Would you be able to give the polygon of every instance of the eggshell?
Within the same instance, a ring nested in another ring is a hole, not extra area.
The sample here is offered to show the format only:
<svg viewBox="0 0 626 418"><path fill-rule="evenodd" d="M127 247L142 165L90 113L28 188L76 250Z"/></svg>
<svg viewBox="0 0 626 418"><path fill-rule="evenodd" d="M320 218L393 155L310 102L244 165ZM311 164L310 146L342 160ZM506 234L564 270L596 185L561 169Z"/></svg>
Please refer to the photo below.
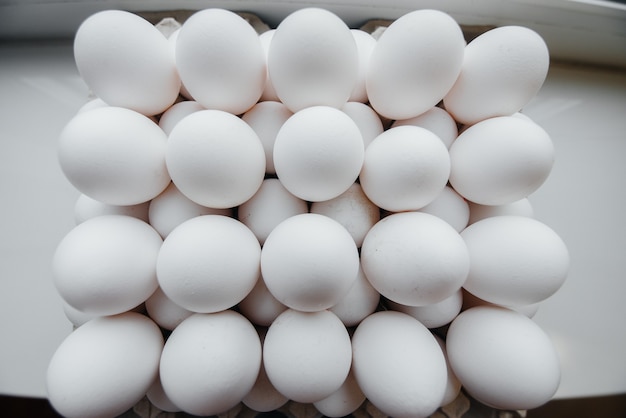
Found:
<svg viewBox="0 0 626 418"><path fill-rule="evenodd" d="M175 185L186 197L200 205L216 208L226 208L238 206L254 195L260 186L265 176L265 155L262 143L254 130L238 117L220 110L202 110L187 116L176 125L170 134L167 144L166 159L167 168Z"/></svg>
<svg viewBox="0 0 626 418"><path fill-rule="evenodd" d="M392 310L398 311L409 315L415 318L428 328L436 328L444 326L448 324L460 313L463 303L463 293L461 288L450 296L438 302L432 304L421 306L410 306L404 305L388 300L385 301L385 306Z"/></svg>
<svg viewBox="0 0 626 418"><path fill-rule="evenodd" d="M234 212L232 208L219 209L206 207L196 203L188 198L180 192L174 183L170 183L170 185L160 194L150 201L148 211L148 218L150 223L159 233L164 239L176 227L185 221L197 216L207 215L211 214L215 215L232 216Z"/></svg>
<svg viewBox="0 0 626 418"><path fill-rule="evenodd" d="M391 311L380 311L369 316L359 324L352 337L353 363L353 371L359 386L369 401L386 415L400 418L407 417L426 417L433 413L440 406L446 389L447 375L445 358L439 345L428 329L415 319L403 313Z"/></svg>
<svg viewBox="0 0 626 418"><path fill-rule="evenodd" d="M277 316L288 308L276 299L267 288L264 281L261 277L257 282L254 287L242 301L238 304L238 308L241 313L255 325L266 326L270 326Z"/></svg>
<svg viewBox="0 0 626 418"><path fill-rule="evenodd" d="M356 83L350 96L349 101L354 102L367 103L369 99L368 99L366 87L366 77L371 55L376 43L376 39L369 33L359 29L350 29L357 47L359 68L357 74Z"/></svg>
<svg viewBox="0 0 626 418"><path fill-rule="evenodd" d="M125 313L119 315L96 318L86 323L67 336L54 353L49 363L46 376L47 398L58 413L66 417L84 418L110 416L118 416L140 401L158 374L159 360L163 346L163 338L159 329L151 320L137 313Z"/></svg>
<svg viewBox="0 0 626 418"><path fill-rule="evenodd" d="M153 405L161 411L168 412L179 412L182 410L173 403L165 393L160 380L160 377L157 377L146 393L146 396L149 401L151 405Z"/></svg>
<svg viewBox="0 0 626 418"><path fill-rule="evenodd" d="M147 115L154 115L162 112L175 102L180 88L180 82L174 61L170 53L167 39L149 22L135 14L119 10L106 10L91 15L79 26L74 39L74 56L80 76L94 94L110 105L128 108Z"/></svg>
<svg viewBox="0 0 626 418"><path fill-rule="evenodd" d="M171 401L186 413L203 416L215 415L225 412L238 404L252 388L258 375L261 363L262 349L258 334L252 325L242 315L230 310L216 313L195 314L184 320L170 335L163 349L160 364L160 378L165 393Z"/></svg>
<svg viewBox="0 0 626 418"><path fill-rule="evenodd" d="M157 274L159 285L163 291L173 302L190 311L206 313L217 312L232 307L238 303L251 291L259 277L260 271L259 265L261 253L261 248L254 234L242 223L232 218L220 215L202 215L186 221L174 229L163 242L156 264Z"/></svg>
<svg viewBox="0 0 626 418"><path fill-rule="evenodd" d="M466 246L460 235L446 222L432 215L419 212L404 212L390 215L384 218L375 225L366 236L361 249L361 265L366 276L372 285L382 295L395 302L411 306L422 306L440 302L459 290L465 281L470 267L470 257Z"/></svg>
<svg viewBox="0 0 626 418"><path fill-rule="evenodd" d="M450 183L455 190L469 201L484 205L499 205L511 203L526 197L538 189L550 174L554 161L554 146L548 133L534 122L510 116L503 116L485 120L470 127L461 133L449 150L451 164Z"/></svg>
<svg viewBox="0 0 626 418"><path fill-rule="evenodd" d="M168 298L166 294L158 287L153 294L146 300L145 305L147 313L152 320L162 328L170 331L174 329L185 319L194 313L178 305Z"/></svg>
<svg viewBox="0 0 626 418"><path fill-rule="evenodd" d="M546 44L540 35L531 29L519 26L502 26L488 31L473 39L465 49L462 68L457 80L444 99L444 106L458 122L470 125L491 117L512 115L517 112L535 96L543 84L549 68L549 52Z"/></svg>
<svg viewBox="0 0 626 418"><path fill-rule="evenodd" d="M276 94L272 81L269 75L269 71L267 71L265 87L261 96L260 101L275 101L279 102L280 100ZM267 64L267 59L269 52L269 47L272 39L276 29L270 29L260 34L259 37L263 49L266 62Z"/></svg>
<svg viewBox="0 0 626 418"><path fill-rule="evenodd" d="M392 123L391 127L410 125L422 127L429 130L437 135L448 148L449 148L458 135L458 128L456 122L450 114L445 110L439 107L434 107L419 115L409 119L397 120Z"/></svg>
<svg viewBox="0 0 626 418"><path fill-rule="evenodd" d="M505 308L481 306L464 311L453 321L448 330L446 342L447 352L451 367L467 392L478 401L499 409L512 410L524 410L536 408L548 402L556 392L560 381L560 371L559 360L552 343L543 330L534 321L519 313Z"/></svg>
<svg viewBox="0 0 626 418"><path fill-rule="evenodd" d="M57 148L59 162L63 172L72 185L82 193L96 200L113 205L133 205L145 202L156 196L168 186L170 179L165 163L165 154L167 138L161 129L150 119L134 111L118 107L102 107L78 114L69 121L60 134Z"/></svg>
<svg viewBox="0 0 626 418"><path fill-rule="evenodd" d="M185 117L197 111L204 110L206 109L196 101L188 100L176 103L166 110L159 118L159 125L164 132L169 135L176 124Z"/></svg>
<svg viewBox="0 0 626 418"><path fill-rule="evenodd" d="M391 23L379 38L371 54L366 83L367 92L370 104L380 114L390 119L408 119L422 114L440 102L453 85L461 70L465 43L461 29L456 21L446 13L435 10L422 9L407 13Z"/></svg>
<svg viewBox="0 0 626 418"><path fill-rule="evenodd" d="M288 307L304 311L317 311L329 308L339 302L349 291L357 277L359 266L359 254L353 239L346 229L336 221L323 215L307 213L293 216L277 225L266 240L261 253L261 270L266 285L274 297Z"/></svg>
<svg viewBox="0 0 626 418"><path fill-rule="evenodd" d="M315 408L326 417L344 417L349 415L356 411L361 406L365 400L365 396L359 387L354 375L351 370L341 387L331 395L321 400L314 403Z"/></svg>
<svg viewBox="0 0 626 418"><path fill-rule="evenodd" d="M362 270L359 265L357 278L348 292L341 300L329 309L332 312L343 322L346 327L350 327L358 325L362 320L375 311L378 307L380 299L380 295L376 289L369 283Z"/></svg>
<svg viewBox="0 0 626 418"><path fill-rule="evenodd" d="M268 71L276 94L287 107L294 112L313 106L330 106L338 109L347 102L356 84L359 68L359 60L357 46L353 36L348 27L338 16L331 12L320 8L310 7L295 11L283 19L274 32L269 48L267 60Z"/></svg>
<svg viewBox="0 0 626 418"><path fill-rule="evenodd" d="M445 392L443 400L441 402L441 406L445 406L449 404L455 400L458 396L460 392L462 387L461 383L456 376L449 363L447 352L446 344L444 340L440 337L434 334L433 334L443 353L446 361L447 371L447 383Z"/></svg>
<svg viewBox="0 0 626 418"><path fill-rule="evenodd" d="M442 191L447 184L450 171L450 160L447 149L441 140L434 134L426 129L414 126L402 126L389 129L377 137L366 149L362 168L359 178L361 186L369 199L378 206L386 210L395 212L420 209L433 201Z"/></svg>
<svg viewBox="0 0 626 418"><path fill-rule="evenodd" d="M280 129L275 139L273 156L276 173L282 184L295 196L308 201L321 201L331 199L346 191L356 180L363 164L364 152L364 144L359 128L352 119L341 110L326 106L313 106L297 112L286 121Z"/></svg>
<svg viewBox="0 0 626 418"><path fill-rule="evenodd" d="M463 295L463 300L462 311L469 309L476 306L492 306L505 307L512 310L516 311L532 319L538 311L542 303L543 302L538 302L533 304L527 305L505 306L492 303L479 298L466 290L467 289L462 289Z"/></svg>
<svg viewBox="0 0 626 418"><path fill-rule="evenodd" d="M216 109L235 114L244 113L258 101L264 89L266 77L266 64L263 49L257 33L247 21L235 13L224 9L210 8L196 12L183 23L177 38L175 51L177 68L182 82L193 98L207 109Z"/></svg>
<svg viewBox="0 0 626 418"><path fill-rule="evenodd" d="M481 299L500 305L528 305L544 300L556 292L562 285L566 279L570 263L569 253L563 240L549 227L538 220L521 216L499 216L484 219L473 224L464 230L461 235L468 249L471 261L471 267L464 288Z"/></svg>
<svg viewBox="0 0 626 418"><path fill-rule="evenodd" d="M266 159L266 173L271 174L275 174L273 158L273 153L274 145L278 132L282 126L293 114L285 105L277 101L265 101L258 103L245 113L242 118L257 134L263 145Z"/></svg>
<svg viewBox="0 0 626 418"><path fill-rule="evenodd" d="M269 178L264 180L259 189L250 199L238 207L238 219L252 231L262 245L270 233L279 223L292 216L309 212L307 202L296 197L287 190L278 179Z"/></svg>
<svg viewBox="0 0 626 418"><path fill-rule="evenodd" d="M176 46L178 38L180 31L180 27L179 27L171 33L168 37L168 42L173 61L176 62ZM181 82L179 94L184 98L190 101L194 100L193 98L181 80Z"/></svg>
<svg viewBox="0 0 626 418"><path fill-rule="evenodd" d="M470 215L469 203L451 187L445 186L437 197L427 205L421 208L420 212L429 213L438 217L449 223L457 232L461 232L468 224Z"/></svg>
<svg viewBox="0 0 626 418"><path fill-rule="evenodd" d="M333 314L326 310L315 312L304 312L288 309L279 316L268 329L263 348L263 359L266 372L270 381L278 391L288 398L297 402L308 403L319 401L329 396L339 389L347 377L350 369L352 358L350 338L346 329L340 320Z"/></svg>
<svg viewBox="0 0 626 418"><path fill-rule="evenodd" d="M123 206L107 204L93 199L88 196L81 194L76 201L74 209L74 218L77 225L87 220L97 216L108 215L123 215L135 217L145 222L148 222L148 210L150 201L134 205Z"/></svg>
<svg viewBox="0 0 626 418"><path fill-rule="evenodd" d="M109 315L121 313L131 309L145 301L157 287L155 265L162 241L157 232L146 223L133 217L118 215L106 215L93 218L82 223L70 231L59 243L53 257L52 269L55 287L64 300L75 308L88 314Z"/></svg>
<svg viewBox="0 0 626 418"><path fill-rule="evenodd" d="M523 198L508 204L498 205L482 205L472 202L468 202L470 213L468 224L472 224L482 219L495 216L509 215L524 216L532 218L534 217L534 210L531 203L528 198Z"/></svg>
<svg viewBox="0 0 626 418"><path fill-rule="evenodd" d="M380 118L372 108L368 105L363 103L349 101L340 109L345 113L357 124L362 136L365 148L379 135L384 131L384 127Z"/></svg>
<svg viewBox="0 0 626 418"><path fill-rule="evenodd" d="M342 194L332 199L311 204L311 213L318 213L330 217L338 222L347 229L353 238L357 247L361 247L364 237L374 224L380 220L380 211L378 207L371 202L363 192L360 184L354 183Z"/></svg>

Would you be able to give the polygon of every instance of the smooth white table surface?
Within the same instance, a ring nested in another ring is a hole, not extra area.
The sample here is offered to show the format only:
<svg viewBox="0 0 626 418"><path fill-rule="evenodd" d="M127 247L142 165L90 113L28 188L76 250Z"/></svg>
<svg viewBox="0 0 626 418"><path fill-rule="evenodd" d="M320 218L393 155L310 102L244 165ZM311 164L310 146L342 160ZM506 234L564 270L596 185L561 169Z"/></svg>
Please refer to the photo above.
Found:
<svg viewBox="0 0 626 418"><path fill-rule="evenodd" d="M549 132L555 143L557 154L555 166L547 182L530 197L537 218L552 227L567 243L572 259L571 271L565 285L541 306L535 319L554 341L562 361L562 382L556 397L565 398L626 393L626 304L623 299L626 294L626 219L624 209L626 202L626 72L553 64L544 87L524 111ZM51 259L57 243L73 226L73 207L78 194L63 176L56 159L57 138L62 128L86 100L88 91L75 69L70 42L29 44L0 44L0 194L2 201L0 210L0 394L45 397L45 372L50 356L73 327L65 317L51 278Z"/></svg>

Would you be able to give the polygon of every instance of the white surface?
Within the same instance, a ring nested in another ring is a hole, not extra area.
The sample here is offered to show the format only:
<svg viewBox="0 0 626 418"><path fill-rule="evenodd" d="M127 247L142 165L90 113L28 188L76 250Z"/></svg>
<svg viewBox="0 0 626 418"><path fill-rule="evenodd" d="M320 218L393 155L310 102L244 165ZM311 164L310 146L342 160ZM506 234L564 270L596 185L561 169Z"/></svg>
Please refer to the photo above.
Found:
<svg viewBox="0 0 626 418"><path fill-rule="evenodd" d="M626 243L626 221L624 217L626 165L622 162L626 151L626 72L602 70L573 66L553 65L546 82L539 94L527 107L526 112L547 130L554 140L557 152L556 164L547 182L530 197L537 218L551 226L567 242L572 258L572 268L565 285L541 306L535 318L557 344L563 364L563 376L557 398L626 393L626 335L623 324L626 312L623 296L626 292L626 258L623 253ZM75 68L70 42L29 44L0 44L0 140L3 146L0 156L0 191L3 201L0 219L0 325L3 334L0 349L0 394L43 397L45 393L45 370L54 350L71 330L71 324L65 318L58 295L52 285L50 263L56 245L73 225L73 207L78 194L61 174L56 158L57 137L64 125L85 101L88 93Z"/></svg>

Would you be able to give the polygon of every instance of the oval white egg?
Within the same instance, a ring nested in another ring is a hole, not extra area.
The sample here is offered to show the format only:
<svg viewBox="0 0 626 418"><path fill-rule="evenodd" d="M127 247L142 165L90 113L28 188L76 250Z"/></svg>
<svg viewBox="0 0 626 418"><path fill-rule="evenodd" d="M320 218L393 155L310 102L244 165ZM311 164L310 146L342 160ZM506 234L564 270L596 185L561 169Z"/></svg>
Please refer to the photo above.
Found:
<svg viewBox="0 0 626 418"><path fill-rule="evenodd" d="M180 88L180 79L166 38L150 23L136 14L119 10L106 10L94 14L83 21L76 33L74 40L74 56L78 70L82 78L95 95L111 106L125 107L146 115L154 115L162 112L175 102Z"/></svg>
<svg viewBox="0 0 626 418"><path fill-rule="evenodd" d="M288 309L277 318L268 329L263 346L263 361L268 378L275 388L288 398L297 402L306 403L316 402L329 396L341 387L348 375L352 359L350 337L342 322L332 313L326 310L315 312L304 312Z"/></svg>
<svg viewBox="0 0 626 418"><path fill-rule="evenodd" d="M172 402L186 413L203 416L216 415L227 411L237 405L253 387L260 369L262 350L258 334L250 322L241 315L231 310L227 310L217 313L195 314L187 318L172 332L164 346L160 362L160 379L165 393Z"/></svg>
<svg viewBox="0 0 626 418"><path fill-rule="evenodd" d="M534 322L523 314L505 308L481 306L469 309L460 314L451 324L448 330L446 341L447 354L453 371L467 392L478 401L498 409L513 410L523 410L536 408L548 402L556 392L560 382L560 367L558 358L553 345L546 333Z"/></svg>
<svg viewBox="0 0 626 418"><path fill-rule="evenodd" d="M266 326L270 326L277 316L288 308L275 298L268 289L262 277L257 281L254 287L238 305L239 312L241 313L255 325Z"/></svg>
<svg viewBox="0 0 626 418"><path fill-rule="evenodd" d="M415 319L403 313L391 311L381 311L369 316L359 324L352 337L353 363L353 371L359 386L369 401L386 415L397 417L426 417L433 413L440 406L446 389L447 373L445 358L439 345L428 329Z"/></svg>
<svg viewBox="0 0 626 418"><path fill-rule="evenodd" d="M386 299L385 304L389 309L405 313L413 317L419 321L425 326L430 329L444 326L450 323L460 312L463 305L463 291L460 289L450 296L438 302L432 304L421 306L406 306Z"/></svg>
<svg viewBox="0 0 626 418"><path fill-rule="evenodd" d="M194 313L178 305L168 298L166 294L158 287L153 294L145 301L145 307L149 317L162 328L170 331L174 329L185 319Z"/></svg>
<svg viewBox="0 0 626 418"><path fill-rule="evenodd" d="M196 101L188 100L176 103L166 110L159 118L159 125L164 132L169 135L176 124L185 117L197 111L204 110L206 109Z"/></svg>
<svg viewBox="0 0 626 418"><path fill-rule="evenodd" d="M359 265L359 271L356 280L346 295L337 303L329 309L332 312L339 317L346 327L356 326L369 315L375 312L379 305L380 299L380 295L376 289L372 286L365 276Z"/></svg>
<svg viewBox="0 0 626 418"><path fill-rule="evenodd" d="M422 127L429 130L434 133L443 141L447 148L449 148L458 135L458 128L456 122L450 114L445 110L439 107L434 107L419 115L409 119L396 120L392 123L391 127L410 125Z"/></svg>
<svg viewBox="0 0 626 418"><path fill-rule="evenodd" d="M259 37L254 29L245 19L233 12L217 8L209 8L196 12L183 23L177 38L175 51L177 68L183 84L194 99L206 108L220 110L237 115L243 113L252 107L260 98L265 86L266 78L266 65L264 53Z"/></svg>
<svg viewBox="0 0 626 418"><path fill-rule="evenodd" d="M155 122L143 115L131 110L119 107L102 107L78 114L67 123L60 135L57 149L59 162L63 172L72 185L82 193L96 200L113 205L133 205L143 203L157 196L169 184L170 179L165 162L165 156L167 137Z"/></svg>
<svg viewBox="0 0 626 418"><path fill-rule="evenodd" d="M74 228L59 242L53 257L52 270L55 287L64 300L73 307L87 314L106 315L118 314L134 308L146 300L157 288L155 264L162 244L162 239L154 229L144 222L133 217L120 215L104 215L87 220Z"/></svg>
<svg viewBox="0 0 626 418"><path fill-rule="evenodd" d="M363 403L366 399L357 382L351 370L341 387L331 395L321 400L314 402L314 407L326 417L344 417L349 415L356 411Z"/></svg>
<svg viewBox="0 0 626 418"><path fill-rule="evenodd" d="M380 37L372 50L366 81L366 87L370 105L380 114L390 119L408 119L422 114L437 104L448 92L456 80L461 68L465 43L461 29L456 21L446 13L435 10L424 9L410 12L393 21Z"/></svg>
<svg viewBox="0 0 626 418"><path fill-rule="evenodd" d="M123 206L107 204L93 199L88 196L81 194L76 201L74 209L74 218L77 225L87 220L97 216L108 215L123 215L135 217L145 222L148 222L148 213L150 201L134 205Z"/></svg>
<svg viewBox="0 0 626 418"><path fill-rule="evenodd" d="M259 267L261 252L260 244L252 232L240 222L232 218L220 215L202 215L186 221L174 229L163 242L156 264L156 269L159 286L173 302L190 311L207 313L221 311L232 307L238 303L251 291L259 277L260 271Z"/></svg>
<svg viewBox="0 0 626 418"><path fill-rule="evenodd" d="M468 225L470 214L469 206L468 202L451 187L445 186L439 195L430 203L419 210L422 212L432 214L448 222L457 232L461 232Z"/></svg>
<svg viewBox="0 0 626 418"><path fill-rule="evenodd" d="M470 213L468 224L472 224L478 221L489 217L507 215L524 216L532 218L534 217L534 210L531 203L528 198L524 198L507 204L499 205L482 205L472 202L468 202Z"/></svg>
<svg viewBox="0 0 626 418"><path fill-rule="evenodd" d="M470 125L485 119L500 116L508 116L517 112L536 95L545 80L549 66L549 52L546 44L540 35L531 29L519 26L503 26L488 31L473 39L465 48L462 69L456 82L444 99L444 106L459 123Z"/></svg>
<svg viewBox="0 0 626 418"><path fill-rule="evenodd" d="M276 94L289 109L294 112L313 106L328 106L339 108L348 101L356 83L359 67L358 51L354 38L347 25L334 13L320 8L308 7L296 11L284 18L276 28L270 43L267 60L269 74Z"/></svg>
<svg viewBox="0 0 626 418"><path fill-rule="evenodd" d="M379 135L384 131L384 128L381 120L378 114L368 105L364 103L349 101L340 109L345 113L355 122L361 132L365 148Z"/></svg>
<svg viewBox="0 0 626 418"><path fill-rule="evenodd" d="M110 416L117 416L125 412L141 400L157 376L159 368L159 360L163 346L163 338L159 327L145 316L135 313L125 313L116 316L98 317L86 323L67 336L54 353L49 363L46 375L47 398L56 411L67 418L84 418Z"/></svg>
<svg viewBox="0 0 626 418"><path fill-rule="evenodd" d="M359 67L356 80L356 84L348 100L352 102L368 103L368 99L366 87L366 78L372 52L377 42L375 38L368 32L358 29L350 29L357 47Z"/></svg>

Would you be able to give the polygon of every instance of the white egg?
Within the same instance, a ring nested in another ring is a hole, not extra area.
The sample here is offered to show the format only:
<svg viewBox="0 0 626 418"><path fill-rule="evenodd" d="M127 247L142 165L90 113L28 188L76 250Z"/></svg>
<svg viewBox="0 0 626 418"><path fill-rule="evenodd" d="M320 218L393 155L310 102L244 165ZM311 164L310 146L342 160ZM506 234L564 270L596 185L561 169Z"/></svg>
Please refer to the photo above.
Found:
<svg viewBox="0 0 626 418"><path fill-rule="evenodd" d="M427 129L434 133L443 141L447 148L449 148L458 135L458 128L456 122L450 114L445 110L439 107L434 107L419 115L419 116L408 119L397 120L392 123L391 127L410 125L422 127Z"/></svg>
<svg viewBox="0 0 626 418"><path fill-rule="evenodd" d="M326 417L343 417L348 416L357 410L363 403L366 399L357 382L351 370L341 387L331 395L321 400L314 402L314 407Z"/></svg>
<svg viewBox="0 0 626 418"><path fill-rule="evenodd" d="M179 412L182 410L173 403L165 393L160 380L159 375L157 377L146 393L146 397L149 401L151 405L153 405L161 411L168 412Z"/></svg>
<svg viewBox="0 0 626 418"><path fill-rule="evenodd" d="M159 118L159 125L164 132L169 135L176 124L185 117L197 111L204 110L206 109L196 101L188 100L176 103L166 110Z"/></svg>
<svg viewBox="0 0 626 418"><path fill-rule="evenodd" d="M438 302L432 304L421 306L406 306L386 299L385 304L389 309L405 313L415 318L428 328L436 328L444 326L448 324L460 313L463 303L463 293L461 288L450 296Z"/></svg>
<svg viewBox="0 0 626 418"><path fill-rule="evenodd" d="M566 279L570 263L569 253L565 244L555 231L543 223L535 219L521 216L498 216L481 220L469 226L461 234L469 252L471 264L467 279L463 286L469 292L482 299L499 305L512 306L533 304L544 300L556 292L562 285Z"/></svg>
<svg viewBox="0 0 626 418"><path fill-rule="evenodd" d="M178 189L191 200L201 205L216 208L228 208L238 206L254 195L260 186L265 176L265 154L262 143L254 130L238 117L220 110L202 110L187 116L176 125L170 134L166 152L166 164L172 180Z"/></svg>
<svg viewBox="0 0 626 418"><path fill-rule="evenodd" d="M417 210L432 202L442 191L447 184L450 171L450 160L447 149L441 140L434 134L426 129L414 126L400 126L386 131L377 137L366 149L362 168L359 179L364 192L371 201L381 208L390 211L395 211Z"/></svg>
<svg viewBox="0 0 626 418"><path fill-rule="evenodd" d="M451 296L460 289L466 279L470 266L470 259L466 245L460 235L446 222L432 215L419 212L404 212L390 215L384 218L375 225L366 236L361 249L361 262L364 273L372 285L384 297L398 303L411 306L423 306L439 302Z"/></svg>
<svg viewBox="0 0 626 418"><path fill-rule="evenodd" d="M250 199L238 207L238 219L252 231L262 245L270 233L279 223L292 216L309 212L307 202L291 194L282 184L278 179L269 178L264 180L259 189Z"/></svg>
<svg viewBox="0 0 626 418"><path fill-rule="evenodd" d="M449 404L455 400L459 394L462 387L461 383L456 376L449 363L449 360L447 354L447 350L445 341L440 337L434 334L433 334L439 345L444 355L446 361L447 371L448 378L445 392L443 400L441 402L441 406L445 406Z"/></svg>
<svg viewBox="0 0 626 418"><path fill-rule="evenodd" d="M273 86L272 81L269 75L269 71L267 71L265 87L261 96L260 101L280 101L277 95ZM269 48L272 39L276 29L270 29L260 34L259 37L264 52L266 63L269 52Z"/></svg>
<svg viewBox="0 0 626 418"><path fill-rule="evenodd" d="M93 218L82 223L70 231L57 246L53 259L52 269L55 287L64 300L75 308L87 314L110 315L125 312L144 302L157 288L155 264L163 240L154 229L144 222L133 217L118 215L106 215Z"/></svg>
<svg viewBox="0 0 626 418"><path fill-rule="evenodd" d="M368 105L363 103L349 101L340 109L345 113L356 123L362 135L365 148L379 135L384 131L384 128L381 120L377 113Z"/></svg>
<svg viewBox="0 0 626 418"><path fill-rule="evenodd" d="M67 336L54 353L49 363L46 376L47 398L56 411L65 417L72 418L109 417L121 415L141 400L157 376L163 343L163 338L160 330L148 317L135 313L126 313L118 315L96 318L86 323Z"/></svg>
<svg viewBox="0 0 626 418"><path fill-rule="evenodd" d="M343 322L346 327L351 327L357 325L365 318L377 310L380 300L380 295L376 289L372 286L365 276L359 265L359 271L356 279L349 291L341 300L329 309L332 312Z"/></svg>
<svg viewBox="0 0 626 418"><path fill-rule="evenodd" d="M352 337L353 359L353 371L359 386L369 401L386 415L400 418L411 417L426 417L433 413L440 406L446 389L447 375L445 358L439 345L428 329L418 321L410 316L399 312L389 311L381 311L369 316L359 324Z"/></svg>
<svg viewBox="0 0 626 418"><path fill-rule="evenodd" d="M148 212L150 201L134 205L123 206L107 204L93 199L88 196L81 194L76 201L74 209L74 215L75 223L79 224L96 216L109 215L123 215L135 217L145 222L148 222Z"/></svg>
<svg viewBox="0 0 626 418"><path fill-rule="evenodd" d="M145 301L145 306L148 316L158 325L162 328L170 331L174 329L185 319L194 313L178 305L168 298L166 294L158 287L153 294Z"/></svg>
<svg viewBox="0 0 626 418"><path fill-rule="evenodd" d="M468 224L470 215L469 203L451 187L445 186L439 195L430 203L418 210L419 211L432 214L448 222L457 232L461 232Z"/></svg>
<svg viewBox="0 0 626 418"><path fill-rule="evenodd" d="M312 202L310 212L327 216L335 220L347 229L353 238L357 247L361 247L364 237L374 224L380 220L380 211L378 207L371 202L363 192L360 184L354 183L342 194L332 199L319 202Z"/></svg>
<svg viewBox="0 0 626 418"><path fill-rule="evenodd" d="M458 316L449 327L446 340L447 353L451 367L466 391L478 401L498 409L513 410L524 410L536 408L548 402L556 392L560 381L560 367L558 358L550 338L534 321L519 313L505 308L481 306L469 309Z"/></svg>
<svg viewBox="0 0 626 418"><path fill-rule="evenodd" d="M220 110L234 114L244 113L258 101L265 87L266 75L266 63L262 46L258 35L252 26L242 17L231 11L215 8L210 8L196 12L183 23L176 41L176 63L182 82L193 98L206 108Z"/></svg>
<svg viewBox="0 0 626 418"><path fill-rule="evenodd" d="M326 106L314 106L299 111L289 118L279 130L274 144L273 157L276 174L286 189L299 198L309 201L321 201L331 199L346 191L356 180L363 164L364 144L359 128L353 120L341 110Z"/></svg>
<svg viewBox="0 0 626 418"><path fill-rule="evenodd" d="M524 198L507 204L499 205L482 205L472 202L468 202L470 213L468 224L472 224L482 219L495 216L510 215L534 217L534 210L531 203L528 198Z"/></svg>
<svg viewBox="0 0 626 418"><path fill-rule="evenodd" d="M354 102L367 103L369 99L368 99L366 87L366 77L369 66L371 54L376 44L376 39L369 33L359 29L350 29L356 43L358 55L358 59L359 67L355 85L348 101Z"/></svg>
<svg viewBox="0 0 626 418"><path fill-rule="evenodd" d="M180 27L179 27L168 36L168 42L173 61L176 62L176 45L179 33L180 33ZM194 100L193 98L184 85L181 80L179 95L190 101Z"/></svg>
<svg viewBox="0 0 626 418"><path fill-rule="evenodd" d="M244 225L235 219L220 215L203 215L188 220L176 227L164 240L156 263L157 278L160 288L173 302L190 311L206 313L221 311L232 307L238 303L251 291L259 277L261 248L254 234Z"/></svg>
<svg viewBox="0 0 626 418"><path fill-rule="evenodd" d="M444 99L444 106L458 122L470 125L488 118L511 115L517 112L535 96L543 84L549 68L549 52L545 42L538 33L528 28L519 26L505 26L490 30L473 39L465 49L462 68L459 77Z"/></svg>
<svg viewBox="0 0 626 418"><path fill-rule="evenodd" d="M262 349L258 334L250 322L241 315L231 310L216 313L194 314L186 319L172 332L164 346L160 363L160 379L165 393L170 400L186 413L203 416L216 415L227 411L237 405L253 387L259 372L262 359Z"/></svg>
<svg viewBox="0 0 626 418"><path fill-rule="evenodd" d="M145 202L156 196L168 186L170 179L165 163L165 156L167 137L154 121L137 112L119 107L102 107L78 114L69 121L60 134L58 146L58 158L63 172L72 185L82 193L96 200L113 205L133 205Z"/></svg>
<svg viewBox="0 0 626 418"><path fill-rule="evenodd" d="M211 214L229 216L233 216L233 209L229 208L219 209L206 207L196 203L188 198L180 192L174 183L170 183L170 185L160 194L150 201L148 211L148 218L151 225L164 238L176 227L185 221L197 216L207 215Z"/></svg>
<svg viewBox="0 0 626 418"><path fill-rule="evenodd" d="M288 309L279 316L268 329L263 346L263 361L268 378L275 388L286 397L299 403L309 403L321 400L329 396L339 389L347 377L350 369L352 357L350 337L342 322L332 313L326 310L315 312L304 312Z"/></svg>
<svg viewBox="0 0 626 418"><path fill-rule="evenodd" d="M110 105L128 108L147 115L154 115L162 112L175 102L180 88L180 82L174 61L171 56L167 40L151 23L135 14L119 10L106 10L91 15L79 26L74 39L74 55L77 67L81 77L94 94Z"/></svg>
<svg viewBox="0 0 626 418"><path fill-rule="evenodd" d="M267 288L265 282L261 276L254 287L242 301L238 304L238 308L241 313L255 325L266 326L270 326L277 316L288 308L276 299Z"/></svg>
<svg viewBox="0 0 626 418"><path fill-rule="evenodd" d="M440 102L455 82L461 70L465 41L460 27L452 17L441 11L424 9L408 13L392 22L379 38L371 54L366 83L367 92L370 104L380 114L390 119L408 119L422 114Z"/></svg>
<svg viewBox="0 0 626 418"><path fill-rule="evenodd" d="M331 12L320 8L310 7L295 11L282 20L274 32L269 48L267 62L269 74L276 94L287 107L294 112L313 106L330 106L338 109L347 102L356 84L359 67L359 60L357 46L349 27L337 16Z"/></svg>
<svg viewBox="0 0 626 418"><path fill-rule="evenodd" d="M323 215L307 213L288 218L275 227L266 240L261 253L261 271L267 287L274 297L288 307L304 311L320 311L331 307L340 301L349 291L357 277L359 266L359 254L353 239L346 229L336 221Z"/></svg>
<svg viewBox="0 0 626 418"><path fill-rule="evenodd" d="M462 311L463 311L476 306L490 306L505 307L512 310L516 311L532 319L538 311L542 303L543 302L539 302L532 304L528 305L524 305L506 306L488 302L484 300L479 298L466 290L467 289L462 289L463 295L463 300Z"/></svg>
<svg viewBox="0 0 626 418"><path fill-rule="evenodd" d="M554 161L554 146L548 133L534 122L511 116L503 116L485 120L474 125L462 132L449 149L451 165L449 182L455 190L469 201L484 205L499 205L511 203L526 197L538 189L550 174Z"/></svg>

